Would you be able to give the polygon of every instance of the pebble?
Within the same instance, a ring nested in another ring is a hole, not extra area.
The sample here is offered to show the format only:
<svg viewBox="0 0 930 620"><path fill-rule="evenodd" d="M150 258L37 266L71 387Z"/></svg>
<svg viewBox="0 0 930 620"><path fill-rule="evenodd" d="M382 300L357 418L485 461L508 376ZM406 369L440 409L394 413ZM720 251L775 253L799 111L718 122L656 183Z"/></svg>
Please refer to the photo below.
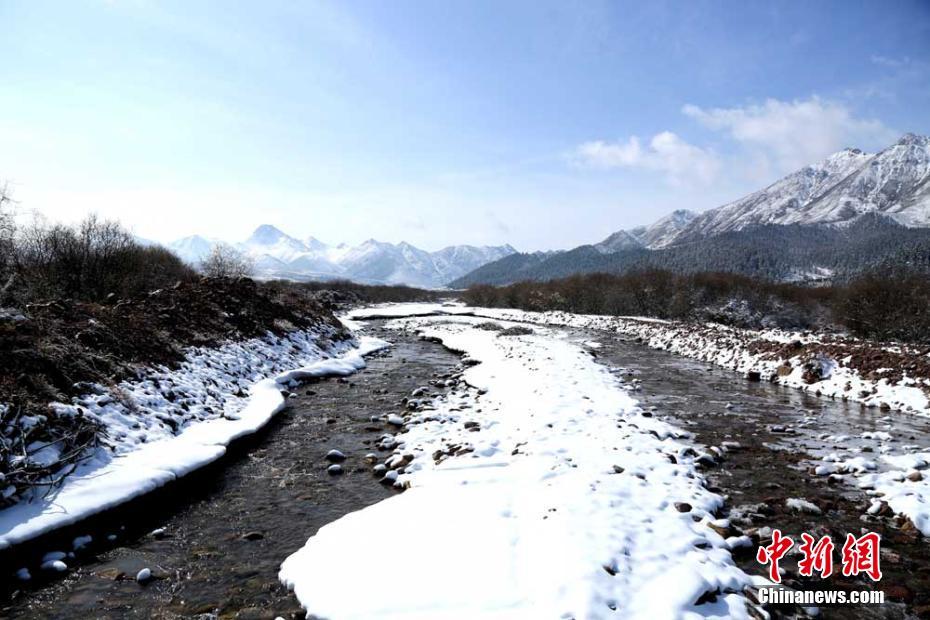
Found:
<svg viewBox="0 0 930 620"><path fill-rule="evenodd" d="M331 475L339 475L343 473L343 469L341 465L337 464L332 464L327 468L327 472Z"/></svg>
<svg viewBox="0 0 930 620"><path fill-rule="evenodd" d="M64 572L68 570L68 566L64 562L60 560L55 560L42 563L41 568L44 570L49 570L57 572Z"/></svg>
<svg viewBox="0 0 930 620"><path fill-rule="evenodd" d="M143 568L137 573L136 577L136 581L141 584L144 584L152 579L152 571L148 568Z"/></svg>
<svg viewBox="0 0 930 620"><path fill-rule="evenodd" d="M345 461L347 457L344 453L336 449L332 449L325 456L326 460L335 463Z"/></svg>

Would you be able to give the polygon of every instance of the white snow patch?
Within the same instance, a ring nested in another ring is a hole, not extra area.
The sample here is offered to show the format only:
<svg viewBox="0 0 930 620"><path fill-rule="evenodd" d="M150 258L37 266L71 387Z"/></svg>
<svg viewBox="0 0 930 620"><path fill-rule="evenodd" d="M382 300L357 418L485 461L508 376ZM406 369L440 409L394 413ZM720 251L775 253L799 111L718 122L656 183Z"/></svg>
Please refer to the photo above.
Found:
<svg viewBox="0 0 930 620"><path fill-rule="evenodd" d="M685 433L655 418L646 417L618 380L579 346L544 329L531 336L501 338L494 332L472 328L479 319L435 317L395 321L392 326L415 328L482 363L465 370L467 389L436 400L429 414L410 413L396 453L413 457L394 483L407 491L326 525L282 565L280 576L312 615L337 618L585 618L748 617L741 589L751 581L732 561L729 548L745 542L725 539L708 527L723 499L706 490L694 463L695 453L677 438ZM371 551L383 547L385 530L390 532L395 565L404 567L396 576L384 562L372 562ZM695 604L704 592L722 591L715 603ZM674 502L686 502L694 508L688 515L677 512ZM482 430L470 433L463 422L476 421ZM472 451L449 456L454 446L468 446ZM403 309L379 308L379 313L403 314Z"/></svg>
<svg viewBox="0 0 930 620"><path fill-rule="evenodd" d="M98 420L106 428L109 446L99 449L92 458L80 465L52 495L30 497L0 512L0 549L15 545L143 495L223 456L229 443L261 428L286 404L281 389L309 377L349 374L365 366L362 356L389 345L384 341L372 338L343 342L324 351L318 344L323 333L307 331L230 343L217 348L191 348L178 369L155 368L138 380L119 383L120 399L102 387L70 404L55 404L60 416L82 413ZM173 426L181 427L176 435Z"/></svg>

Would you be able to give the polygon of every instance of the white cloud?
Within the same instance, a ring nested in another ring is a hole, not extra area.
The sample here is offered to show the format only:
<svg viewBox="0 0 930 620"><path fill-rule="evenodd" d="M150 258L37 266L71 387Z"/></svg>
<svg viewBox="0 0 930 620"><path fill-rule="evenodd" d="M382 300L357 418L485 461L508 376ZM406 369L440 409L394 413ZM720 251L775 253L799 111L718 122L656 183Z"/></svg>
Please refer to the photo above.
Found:
<svg viewBox="0 0 930 620"><path fill-rule="evenodd" d="M857 118L844 104L823 100L815 96L809 99L787 102L769 98L763 104L740 107L704 109L694 105L685 105L682 110L684 114L696 120L709 129L723 132L749 150L749 157L777 173L786 173L822 159L828 155L848 146L869 150L883 147L895 140L896 134L878 120Z"/></svg>
<svg viewBox="0 0 930 620"><path fill-rule="evenodd" d="M667 131L656 134L645 147L635 135L624 142L593 141L584 143L578 147L573 155L573 159L580 165L604 169L627 168L637 168L661 172L672 185L693 184L709 184L715 179L720 167L718 159L712 151L689 144L672 132Z"/></svg>

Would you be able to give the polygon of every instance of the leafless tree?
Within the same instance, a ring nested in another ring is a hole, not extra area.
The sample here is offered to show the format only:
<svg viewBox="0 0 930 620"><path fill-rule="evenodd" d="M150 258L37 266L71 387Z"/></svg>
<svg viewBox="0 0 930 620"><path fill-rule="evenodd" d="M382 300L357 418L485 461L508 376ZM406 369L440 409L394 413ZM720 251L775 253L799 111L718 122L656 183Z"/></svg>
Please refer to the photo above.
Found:
<svg viewBox="0 0 930 620"><path fill-rule="evenodd" d="M247 277L252 275L254 268L252 260L242 252L227 244L218 244L213 249L208 257L201 263L201 270L207 277L225 277L232 278Z"/></svg>
<svg viewBox="0 0 930 620"><path fill-rule="evenodd" d="M7 295L15 280L14 260L15 248L15 235L16 231L14 215L12 210L13 200L8 185L4 184L0 186L0 305L4 304Z"/></svg>

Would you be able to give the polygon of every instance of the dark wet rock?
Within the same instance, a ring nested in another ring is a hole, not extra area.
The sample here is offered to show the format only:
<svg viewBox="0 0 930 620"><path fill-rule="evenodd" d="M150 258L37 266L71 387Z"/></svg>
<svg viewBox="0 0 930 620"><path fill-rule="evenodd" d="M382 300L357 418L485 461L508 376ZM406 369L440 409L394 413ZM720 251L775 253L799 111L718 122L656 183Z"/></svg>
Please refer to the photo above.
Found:
<svg viewBox="0 0 930 620"><path fill-rule="evenodd" d="M326 454L325 459L328 461L334 463L339 463L345 461L347 457L344 453L337 449L332 449Z"/></svg>

